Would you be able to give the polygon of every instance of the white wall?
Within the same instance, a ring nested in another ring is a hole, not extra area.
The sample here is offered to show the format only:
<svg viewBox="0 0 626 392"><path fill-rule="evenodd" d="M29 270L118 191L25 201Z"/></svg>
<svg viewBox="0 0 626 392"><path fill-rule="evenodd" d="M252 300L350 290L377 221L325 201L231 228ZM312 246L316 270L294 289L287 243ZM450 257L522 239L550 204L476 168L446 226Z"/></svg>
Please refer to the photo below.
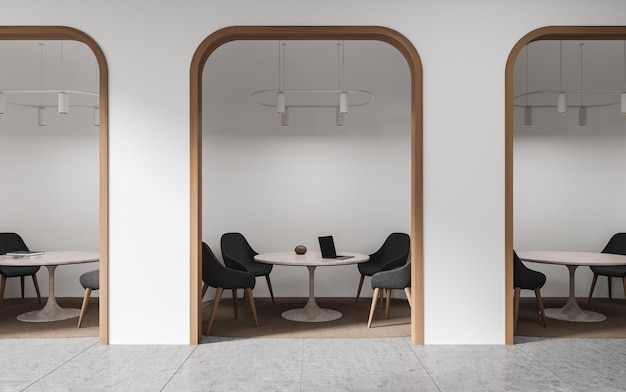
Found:
<svg viewBox="0 0 626 392"><path fill-rule="evenodd" d="M66 25L82 30L98 41L109 63L110 98L110 343L188 343L189 337L189 72L191 58L200 41L219 28L235 25L380 25L402 32L416 47L424 64L424 255L425 340L426 344L484 343L502 344L504 340L504 66L511 49L524 34L539 27L553 25L625 25L626 4L613 1L546 1L507 2L487 0L476 3L457 0L434 2L428 0L387 2L321 1L306 3L276 0L263 2L243 1L233 3L197 1L155 2L148 1L87 3L63 0L52 3L43 0L5 5L0 16L0 25ZM137 276L150 276L142 285Z"/></svg>

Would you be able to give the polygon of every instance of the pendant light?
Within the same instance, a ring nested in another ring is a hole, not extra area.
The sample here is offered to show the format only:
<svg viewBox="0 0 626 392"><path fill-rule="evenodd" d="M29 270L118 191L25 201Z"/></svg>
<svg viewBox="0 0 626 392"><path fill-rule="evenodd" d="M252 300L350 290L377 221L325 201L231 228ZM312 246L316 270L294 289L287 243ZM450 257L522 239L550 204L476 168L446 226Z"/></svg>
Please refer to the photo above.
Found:
<svg viewBox="0 0 626 392"><path fill-rule="evenodd" d="M344 85L343 81L344 77L344 42L336 44L338 45L338 90L340 91L339 96L339 111L342 116L348 114L348 97L347 93L344 89Z"/></svg>
<svg viewBox="0 0 626 392"><path fill-rule="evenodd" d="M37 110L38 114L38 126L46 126L47 124L45 108L43 105L43 93L40 92L40 105ZM40 91L43 91L43 71L44 67L43 60L43 52L44 44L40 42Z"/></svg>
<svg viewBox="0 0 626 392"><path fill-rule="evenodd" d="M64 92L62 91L58 93L58 114L67 114L69 106L69 96ZM65 89L64 88L63 83L63 41L61 41L61 66L60 70L61 76L60 74L61 82L61 90Z"/></svg>
<svg viewBox="0 0 626 392"><path fill-rule="evenodd" d="M285 55L286 45L279 40L279 90L277 94L276 105L276 110L277 114L282 115L286 114L286 104L284 91L285 77L285 68L284 70L285 62ZM282 118L281 121L282 124Z"/></svg>
<svg viewBox="0 0 626 392"><path fill-rule="evenodd" d="M579 127L587 127L587 109L583 103L583 47L584 43L580 43L580 101L580 107L578 113L578 123Z"/></svg>
<svg viewBox="0 0 626 392"><path fill-rule="evenodd" d="M529 83L528 78L529 73L528 66L529 63L528 58L529 45L526 45L525 61L526 65L525 71L526 75L525 82L526 91L525 102L526 105L524 109L523 124L524 127L532 127L532 108L528 104L528 91L529 91L528 87Z"/></svg>
<svg viewBox="0 0 626 392"><path fill-rule="evenodd" d="M563 62L562 45L562 41L560 41L560 91L557 97L557 114L561 115L566 114L566 106L567 108L566 100L566 96L563 90Z"/></svg>

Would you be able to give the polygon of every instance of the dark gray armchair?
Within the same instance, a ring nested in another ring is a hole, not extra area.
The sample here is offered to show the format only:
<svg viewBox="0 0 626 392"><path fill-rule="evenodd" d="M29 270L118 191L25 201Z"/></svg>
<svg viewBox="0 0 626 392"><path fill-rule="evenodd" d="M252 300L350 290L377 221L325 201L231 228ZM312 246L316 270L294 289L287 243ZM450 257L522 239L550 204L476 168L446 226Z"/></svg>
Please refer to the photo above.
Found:
<svg viewBox="0 0 626 392"><path fill-rule="evenodd" d="M240 233L233 232L223 234L221 238L221 250L225 266L229 268L248 272L256 277L261 276L265 276L272 302L275 303L270 277L273 265L258 262L253 259L258 254L249 244L245 237Z"/></svg>
<svg viewBox="0 0 626 392"><path fill-rule="evenodd" d="M381 290L386 290L386 300L385 319L388 318L392 289L403 289L406 295L409 304L412 308L411 289L411 265L410 261L401 266L394 269L379 272L374 274L371 279L371 285L374 290L368 322L368 328L370 328L372 323L378 298L380 297Z"/></svg>
<svg viewBox="0 0 626 392"><path fill-rule="evenodd" d="M519 302L522 288L534 291L544 327L547 327L547 322L543 303L540 290L546 282L546 278L545 274L531 269L525 266L514 250L513 254L514 258L514 332L516 329L519 310Z"/></svg>
<svg viewBox="0 0 626 392"><path fill-rule="evenodd" d="M3 300L6 284L6 278L20 277L21 283L21 297L24 298L24 281L26 276L31 276L37 295L39 303L41 303L41 297L38 283L36 275L40 268L39 266L0 266L0 274L2 275L0 285L0 309L2 308ZM15 251L27 251L29 250L22 238L16 233L6 232L8 233L0 233L0 255Z"/></svg>
<svg viewBox="0 0 626 392"><path fill-rule="evenodd" d="M357 264L358 268L361 275L356 297L356 302L358 302L365 276L372 276L378 272L392 269L404 265L408 260L410 252L410 236L405 233L391 233L386 239L382 246L374 253L368 256L371 258L366 262Z"/></svg>
<svg viewBox="0 0 626 392"><path fill-rule="evenodd" d="M256 281L254 275L248 272L229 268L221 264L213 252L207 244L202 242L202 277L203 283L202 296L204 296L209 286L217 289L209 318L204 334L208 336L212 326L217 308L224 289L231 289L233 294L233 301L236 320L238 318L237 309L237 289L244 289L247 298L251 309L255 324L258 328L258 321L254 299L252 293Z"/></svg>
<svg viewBox="0 0 626 392"><path fill-rule="evenodd" d="M612 277L622 278L625 296L626 296L626 265L622 266L594 266L590 268L594 274L589 294L588 301L590 303L597 280L598 276L606 276L608 281L608 295L610 300L612 297ZM626 233L616 233L611 238L601 253L603 253L626 255Z"/></svg>

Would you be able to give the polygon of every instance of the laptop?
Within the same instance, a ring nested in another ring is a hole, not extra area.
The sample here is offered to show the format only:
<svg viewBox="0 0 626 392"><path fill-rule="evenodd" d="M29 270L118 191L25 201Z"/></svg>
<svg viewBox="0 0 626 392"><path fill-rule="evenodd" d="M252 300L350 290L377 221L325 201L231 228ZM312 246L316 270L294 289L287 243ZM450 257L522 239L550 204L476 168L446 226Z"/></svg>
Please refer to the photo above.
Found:
<svg viewBox="0 0 626 392"><path fill-rule="evenodd" d="M334 243L334 240L332 236L318 236L322 258L327 259L332 259L339 260L352 258L353 256L337 255Z"/></svg>

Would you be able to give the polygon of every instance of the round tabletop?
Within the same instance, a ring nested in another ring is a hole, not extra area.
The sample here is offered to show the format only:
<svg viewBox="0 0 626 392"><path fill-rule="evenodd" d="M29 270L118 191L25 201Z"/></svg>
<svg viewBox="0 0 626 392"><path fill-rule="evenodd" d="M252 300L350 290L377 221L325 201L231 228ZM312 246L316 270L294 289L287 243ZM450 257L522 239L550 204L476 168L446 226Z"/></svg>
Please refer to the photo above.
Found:
<svg viewBox="0 0 626 392"><path fill-rule="evenodd" d="M254 258L256 261L269 264L299 266L323 266L346 265L364 262L369 260L369 255L350 252L338 252L337 255L353 256L345 259L329 259L321 257L321 252L313 251L309 251L301 256L292 251L286 251L284 252L278 252L258 254Z"/></svg>
<svg viewBox="0 0 626 392"><path fill-rule="evenodd" d="M526 252L518 252L519 258L525 261L552 264L587 266L603 266L626 265L626 256L608 253L588 252L562 251L530 251Z"/></svg>
<svg viewBox="0 0 626 392"><path fill-rule="evenodd" d="M99 251L46 251L41 255L35 256L19 257L0 255L0 266L46 266L72 264L95 262L99 261Z"/></svg>

